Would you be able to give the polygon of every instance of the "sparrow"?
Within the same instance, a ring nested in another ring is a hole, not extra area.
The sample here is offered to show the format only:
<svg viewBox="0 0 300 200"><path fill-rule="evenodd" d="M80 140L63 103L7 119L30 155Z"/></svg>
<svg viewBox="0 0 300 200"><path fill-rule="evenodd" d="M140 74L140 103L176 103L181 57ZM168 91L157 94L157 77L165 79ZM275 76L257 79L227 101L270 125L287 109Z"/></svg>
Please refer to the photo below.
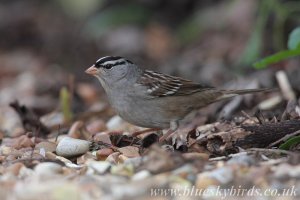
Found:
<svg viewBox="0 0 300 200"><path fill-rule="evenodd" d="M168 135L177 130L180 122L190 113L212 103L239 95L265 91L266 89L225 90L208 86L179 77L169 75L149 70L142 69L131 61L125 58L118 56L106 56L99 59L90 67L85 72L88 74L94 76L99 80L107 95L108 101L121 118L134 125L147 128L161 129L165 129L169 128Z"/></svg>

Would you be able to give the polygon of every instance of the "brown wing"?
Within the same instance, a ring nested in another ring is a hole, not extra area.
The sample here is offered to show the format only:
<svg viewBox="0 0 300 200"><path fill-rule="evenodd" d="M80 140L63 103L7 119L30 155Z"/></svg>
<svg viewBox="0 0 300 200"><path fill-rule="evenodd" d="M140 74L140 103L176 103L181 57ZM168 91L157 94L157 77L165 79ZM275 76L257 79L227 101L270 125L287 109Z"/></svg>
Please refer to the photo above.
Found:
<svg viewBox="0 0 300 200"><path fill-rule="evenodd" d="M210 89L212 89L212 87L207 86L200 84L192 82L192 81L173 76L163 74L147 70L145 70L142 76L138 81L138 84L145 86L147 89L147 93L151 96L160 96L158 97L174 96L189 95L198 92Z"/></svg>

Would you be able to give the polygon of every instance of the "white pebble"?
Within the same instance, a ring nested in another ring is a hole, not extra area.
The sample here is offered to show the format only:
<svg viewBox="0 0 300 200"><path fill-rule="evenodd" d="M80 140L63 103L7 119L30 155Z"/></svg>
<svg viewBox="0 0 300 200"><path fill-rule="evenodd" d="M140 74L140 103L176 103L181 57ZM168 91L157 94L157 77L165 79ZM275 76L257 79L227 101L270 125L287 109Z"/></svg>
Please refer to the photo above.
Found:
<svg viewBox="0 0 300 200"><path fill-rule="evenodd" d="M53 177L53 175L61 174L62 173L62 169L61 165L57 164L58 163L49 162L45 162L37 165L34 170L38 177L43 178L49 178Z"/></svg>
<svg viewBox="0 0 300 200"><path fill-rule="evenodd" d="M64 137L58 144L56 150L57 155L65 157L71 157L81 155L87 152L89 149L90 142L89 142L85 140L76 139L68 137Z"/></svg>
<svg viewBox="0 0 300 200"><path fill-rule="evenodd" d="M88 167L91 168L97 172L97 173L102 174L106 172L111 166L112 165L108 162L104 161L95 161L89 160L87 163Z"/></svg>
<svg viewBox="0 0 300 200"><path fill-rule="evenodd" d="M124 122L122 118L117 115L115 116L114 116L107 122L107 126L106 124L108 130L114 130L119 128L123 122Z"/></svg>
<svg viewBox="0 0 300 200"><path fill-rule="evenodd" d="M136 174L132 176L132 180L135 181L142 180L151 176L151 173L150 172L146 170L143 170L136 173Z"/></svg>

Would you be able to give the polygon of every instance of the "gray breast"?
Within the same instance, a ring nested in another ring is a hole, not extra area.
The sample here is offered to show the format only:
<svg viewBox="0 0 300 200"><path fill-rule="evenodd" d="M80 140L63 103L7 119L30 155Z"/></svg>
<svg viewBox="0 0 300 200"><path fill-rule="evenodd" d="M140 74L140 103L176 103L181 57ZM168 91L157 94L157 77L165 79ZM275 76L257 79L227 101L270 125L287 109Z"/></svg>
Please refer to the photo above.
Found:
<svg viewBox="0 0 300 200"><path fill-rule="evenodd" d="M154 104L156 103L151 100L141 99L135 96L134 98L129 95L125 93L114 95L108 95L112 106L118 114L126 121L132 124L143 127L148 128L169 128L169 119L166 119L161 112L163 110Z"/></svg>

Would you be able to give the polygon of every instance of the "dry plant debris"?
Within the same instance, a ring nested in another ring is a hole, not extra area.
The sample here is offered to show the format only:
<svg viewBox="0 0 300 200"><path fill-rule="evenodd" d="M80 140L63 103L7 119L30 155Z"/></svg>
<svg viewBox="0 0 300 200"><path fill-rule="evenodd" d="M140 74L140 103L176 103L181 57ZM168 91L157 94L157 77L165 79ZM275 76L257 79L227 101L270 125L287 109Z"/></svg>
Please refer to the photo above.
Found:
<svg viewBox="0 0 300 200"><path fill-rule="evenodd" d="M90 110L77 114L85 117L71 123L55 119L41 122L37 116L28 108L15 102L12 104L23 122L20 128L24 128L24 133L19 136L10 137L7 133L1 133L0 159L0 191L1 199L12 197L16 199L38 199L46 194L49 199L60 199L66 196L83 199L103 199L146 198L150 197L159 199L174 195L170 191L181 193L188 191L187 198L196 199L201 195L190 191L214 191L231 188L237 189L242 188L250 192L253 187L260 192L265 192L267 188L291 199L299 195L300 180L300 168L299 143L286 150L277 148L293 137L300 135L300 126L299 103L294 100L290 100L281 116L267 118L259 111L254 117L243 111L240 115L229 120L219 120L212 123L198 124L208 119L198 115L169 141L162 144L158 142L161 135L154 130L142 131L112 115L106 106L101 106L97 113L102 113L106 118L92 114L95 110ZM211 199L218 199L218 193L210 193ZM162 193L163 189L170 192L166 196Z"/></svg>

